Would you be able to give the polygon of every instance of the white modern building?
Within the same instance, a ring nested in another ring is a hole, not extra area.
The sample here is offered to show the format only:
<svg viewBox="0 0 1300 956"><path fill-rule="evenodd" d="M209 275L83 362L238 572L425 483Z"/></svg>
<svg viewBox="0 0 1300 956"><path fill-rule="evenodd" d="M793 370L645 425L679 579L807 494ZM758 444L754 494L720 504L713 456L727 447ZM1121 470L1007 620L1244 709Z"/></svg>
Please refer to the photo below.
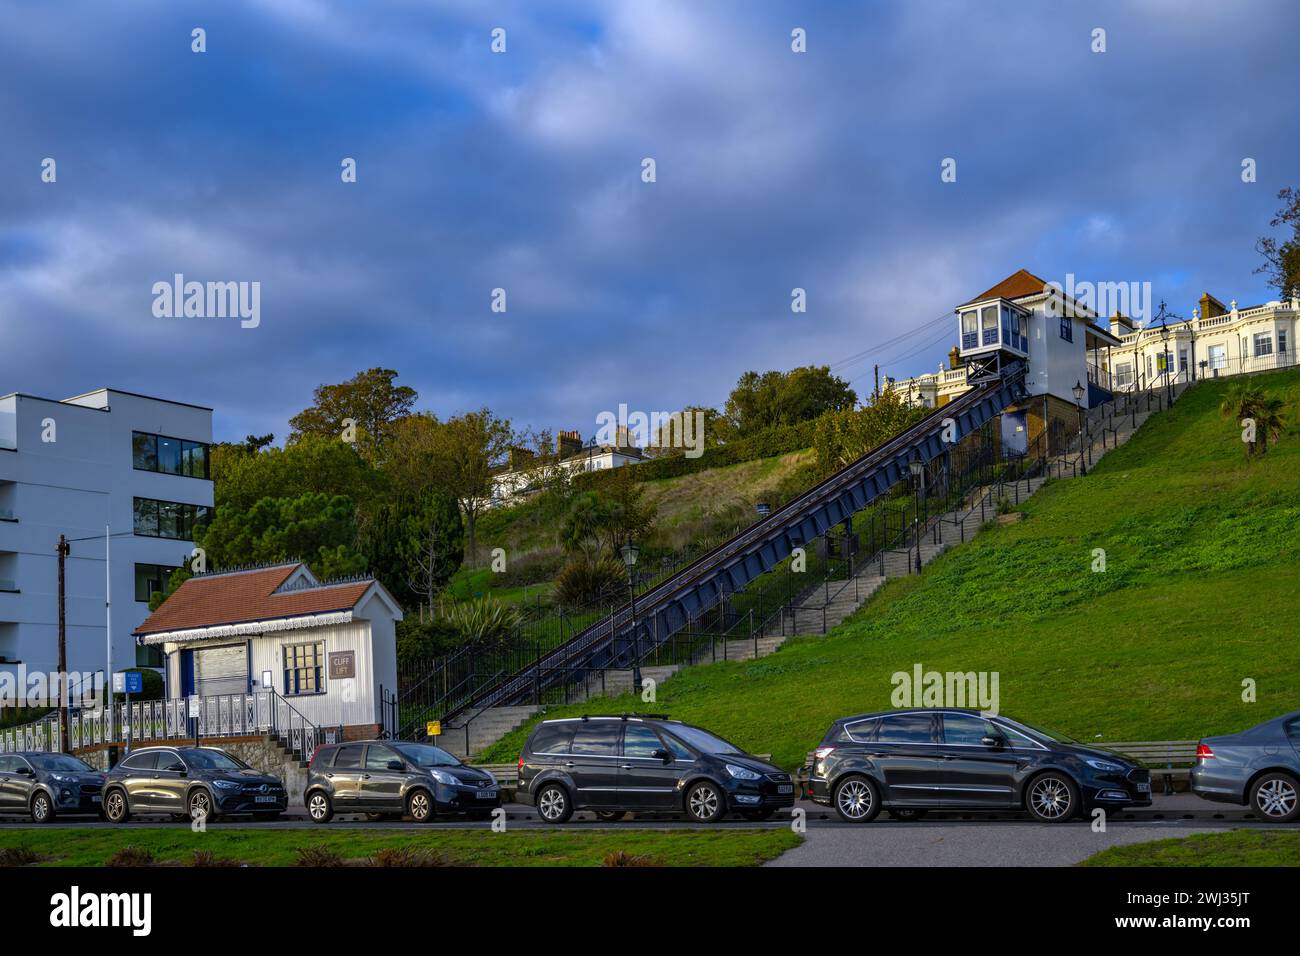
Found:
<svg viewBox="0 0 1300 956"><path fill-rule="evenodd" d="M194 529L210 520L214 489L208 473L213 417L210 408L107 389L59 401L19 393L0 397L0 671L52 672L58 669L58 543L61 533L69 542L65 579L67 662L69 672L103 672L106 665L106 589L111 599L112 667L161 666L161 653L153 647L137 648L132 632L148 615L148 599L192 553ZM112 540L106 572L106 529Z"/></svg>

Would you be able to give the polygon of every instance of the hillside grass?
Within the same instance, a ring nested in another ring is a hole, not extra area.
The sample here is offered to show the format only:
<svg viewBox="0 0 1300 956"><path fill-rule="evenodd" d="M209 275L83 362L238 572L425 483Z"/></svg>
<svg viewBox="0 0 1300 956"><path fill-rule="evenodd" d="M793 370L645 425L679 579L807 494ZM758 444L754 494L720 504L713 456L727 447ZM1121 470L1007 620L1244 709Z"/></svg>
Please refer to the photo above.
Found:
<svg viewBox="0 0 1300 956"><path fill-rule="evenodd" d="M1253 380L1288 403L1283 440L1260 459L1246 460L1237 423L1220 417L1218 406L1231 380L1198 383L1169 411L1153 416L1127 445L1108 454L1087 477L1049 483L1023 506L1023 522L991 527L937 559L920 576L892 580L863 608L827 636L795 639L764 660L690 667L664 684L653 707L629 696L552 710L550 715L655 710L710 728L752 752L770 752L782 767L796 768L836 717L894 706L892 675L921 663L925 670L999 673L1000 711L1090 741L1189 739L1239 730L1296 707L1300 696L1300 655L1295 648L1300 592L1294 585L1300 549L1300 374L1285 371ZM489 750L485 761L515 758L530 728L523 727ZM1254 681L1258 703L1243 703L1243 681ZM1105 550L1106 571L1091 571L1097 548Z"/></svg>

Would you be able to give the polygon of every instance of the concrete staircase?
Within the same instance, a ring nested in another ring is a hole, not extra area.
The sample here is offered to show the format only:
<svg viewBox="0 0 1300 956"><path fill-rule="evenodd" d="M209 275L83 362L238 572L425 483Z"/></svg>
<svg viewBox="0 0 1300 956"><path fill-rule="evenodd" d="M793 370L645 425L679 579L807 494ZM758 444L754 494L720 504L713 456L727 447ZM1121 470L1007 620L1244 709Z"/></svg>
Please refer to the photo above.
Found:
<svg viewBox="0 0 1300 956"><path fill-rule="evenodd" d="M542 709L538 706L532 705L494 707L480 712L470 712L448 722L443 728L443 733L437 742L440 747L463 760L478 755L503 737L523 724ZM468 747L466 730L468 724Z"/></svg>

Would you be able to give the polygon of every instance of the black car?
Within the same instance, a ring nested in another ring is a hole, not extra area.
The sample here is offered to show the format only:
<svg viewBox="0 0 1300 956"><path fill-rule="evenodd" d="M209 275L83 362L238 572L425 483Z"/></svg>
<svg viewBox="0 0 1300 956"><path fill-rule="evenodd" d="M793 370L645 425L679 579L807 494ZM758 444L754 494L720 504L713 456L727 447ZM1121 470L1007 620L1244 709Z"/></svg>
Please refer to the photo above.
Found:
<svg viewBox="0 0 1300 956"><path fill-rule="evenodd" d="M151 747L134 751L106 775L103 798L105 818L114 823L126 822L133 814L167 814L178 820L205 819L212 822L222 816L250 814L259 818L276 818L286 809L288 797L282 781L277 777L254 770L241 760L216 747Z"/></svg>
<svg viewBox="0 0 1300 956"><path fill-rule="evenodd" d="M319 747L311 761L304 799L310 817L317 823L327 823L335 813L364 813L374 818L407 815L417 822L427 822L439 814L457 813L486 819L501 803L501 789L490 772L465 765L453 755L431 744L399 741L360 741Z"/></svg>
<svg viewBox="0 0 1300 956"><path fill-rule="evenodd" d="M48 823L61 814L101 814L104 775L77 758L61 753L34 752L0 753L0 814L26 814L36 823Z"/></svg>
<svg viewBox="0 0 1300 956"><path fill-rule="evenodd" d="M1300 819L1300 710L1273 719L1237 734L1204 738L1199 742L1195 765L1191 773L1192 791L1208 800L1249 806L1268 821L1286 823Z"/></svg>
<svg viewBox="0 0 1300 956"><path fill-rule="evenodd" d="M565 823L576 809L594 810L602 820L620 819L629 811L681 811L694 821L709 823L721 819L728 811L737 811L750 820L768 819L776 810L794 806L794 788L790 775L705 730L663 717L629 715L620 717L588 717L542 721L532 733L519 760L518 801L534 805L544 822Z"/></svg>
<svg viewBox="0 0 1300 956"><path fill-rule="evenodd" d="M1082 745L1068 737L1001 716L985 716L976 710L919 708L860 715L836 720L815 752L809 775L809 799L834 808L844 822L870 822L883 808L900 819L915 819L931 809L975 810L1026 809L1038 822L1061 823L1097 806L1113 809L1151 805L1150 772L1118 754Z"/></svg>

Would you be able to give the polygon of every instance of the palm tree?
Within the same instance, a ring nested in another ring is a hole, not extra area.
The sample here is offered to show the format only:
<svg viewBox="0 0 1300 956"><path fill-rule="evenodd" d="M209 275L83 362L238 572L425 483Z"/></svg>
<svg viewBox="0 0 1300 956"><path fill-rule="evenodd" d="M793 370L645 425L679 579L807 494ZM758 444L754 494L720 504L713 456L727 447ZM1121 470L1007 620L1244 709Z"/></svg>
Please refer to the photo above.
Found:
<svg viewBox="0 0 1300 956"><path fill-rule="evenodd" d="M1230 417L1239 422L1250 420L1254 422L1254 441L1245 442L1245 453L1248 457L1256 453L1262 455L1266 453L1268 445L1275 444L1279 441L1284 424L1282 414L1284 405L1281 399L1268 396L1260 386L1242 380L1232 384L1219 408L1224 418Z"/></svg>

